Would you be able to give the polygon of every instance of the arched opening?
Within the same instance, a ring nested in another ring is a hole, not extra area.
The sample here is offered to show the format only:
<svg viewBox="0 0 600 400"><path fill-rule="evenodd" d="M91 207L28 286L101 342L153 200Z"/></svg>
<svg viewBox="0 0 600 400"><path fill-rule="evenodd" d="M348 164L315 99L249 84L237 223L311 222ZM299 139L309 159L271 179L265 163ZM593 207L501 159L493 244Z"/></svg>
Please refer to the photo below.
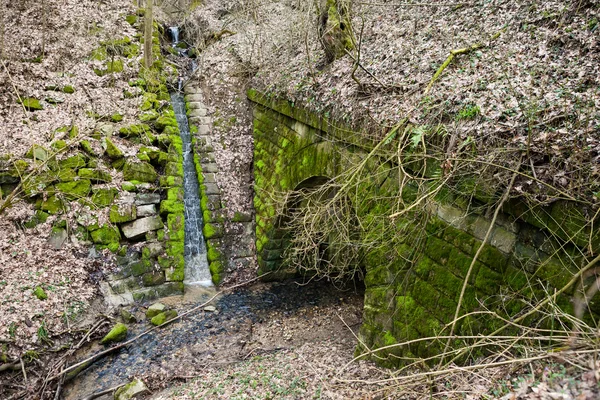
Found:
<svg viewBox="0 0 600 400"><path fill-rule="evenodd" d="M309 279L326 279L342 285L350 281L358 280L362 281L363 275L359 260L359 251L356 241L358 232L354 207L349 198L338 194L339 184L325 176L313 176L299 183L294 190L289 193L283 215L279 218L276 228L280 231L284 246L282 254L283 267L288 270L293 270Z"/></svg>

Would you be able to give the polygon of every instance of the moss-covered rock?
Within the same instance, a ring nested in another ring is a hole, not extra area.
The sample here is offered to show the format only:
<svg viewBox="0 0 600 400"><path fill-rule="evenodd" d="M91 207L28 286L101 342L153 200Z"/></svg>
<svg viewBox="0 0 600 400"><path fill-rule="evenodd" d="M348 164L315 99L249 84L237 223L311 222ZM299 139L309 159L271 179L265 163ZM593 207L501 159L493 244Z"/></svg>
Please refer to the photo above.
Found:
<svg viewBox="0 0 600 400"><path fill-rule="evenodd" d="M59 151L67 148L67 144L65 140L55 140L51 145L51 146L54 150Z"/></svg>
<svg viewBox="0 0 600 400"><path fill-rule="evenodd" d="M157 95L155 93L145 92L143 96L142 104L139 108L143 111L147 111L158 107L159 103L157 99Z"/></svg>
<svg viewBox="0 0 600 400"><path fill-rule="evenodd" d="M149 110L147 111L146 111L139 116L139 120L143 122L148 122L156 120L159 116L158 112L157 112L154 110Z"/></svg>
<svg viewBox="0 0 600 400"><path fill-rule="evenodd" d="M133 15L129 15L126 17L126 21L131 25L133 25L137 22L138 18L137 15L135 15L131 14Z"/></svg>
<svg viewBox="0 0 600 400"><path fill-rule="evenodd" d="M163 131L168 125L177 129L178 126L175 117L170 115L164 115L162 116L161 116L156 120L154 124L157 130L159 131Z"/></svg>
<svg viewBox="0 0 600 400"><path fill-rule="evenodd" d="M136 379L131 382L121 387L115 392L114 396L114 400L127 400L139 398L140 396L149 392L149 391L145 384L140 379Z"/></svg>
<svg viewBox="0 0 600 400"><path fill-rule="evenodd" d="M109 217L110 222L115 223L122 223L132 221L137 218L137 209L135 205L131 204L116 204L111 207Z"/></svg>
<svg viewBox="0 0 600 400"><path fill-rule="evenodd" d="M151 323L156 326L159 326L177 317L178 315L177 311L173 310L169 310L162 312L151 319Z"/></svg>
<svg viewBox="0 0 600 400"><path fill-rule="evenodd" d="M25 155L25 158L33 159L37 160L44 161L48 160L49 154L50 154L48 150L41 146L40 145L34 144L27 152Z"/></svg>
<svg viewBox="0 0 600 400"><path fill-rule="evenodd" d="M86 166L86 158L81 154L77 154L58 161L58 165L57 163L58 168L63 169L69 168L76 169L82 168Z"/></svg>
<svg viewBox="0 0 600 400"><path fill-rule="evenodd" d="M38 286L34 289L33 294L40 300L46 300L48 297L47 293L45 291L41 286Z"/></svg>
<svg viewBox="0 0 600 400"><path fill-rule="evenodd" d="M69 200L75 200L87 197L91 190L91 181L86 179L81 179L76 181L66 182L57 183L55 186L56 190L64 194L64 197Z"/></svg>
<svg viewBox="0 0 600 400"><path fill-rule="evenodd" d="M125 340L127 336L128 329L126 325L122 323L117 323L100 342L100 343L105 345L117 342L120 342Z"/></svg>
<svg viewBox="0 0 600 400"><path fill-rule="evenodd" d="M145 273L142 277L142 281L144 286L146 287L157 286L163 284L165 281L165 276L163 272L152 271L154 272Z"/></svg>
<svg viewBox="0 0 600 400"><path fill-rule="evenodd" d="M29 98L23 98L21 102L24 107L29 111L43 110L43 107L38 99L31 97Z"/></svg>
<svg viewBox="0 0 600 400"><path fill-rule="evenodd" d="M147 132L151 132L151 129L149 125L145 124L135 124L133 125L128 125L130 126L120 128L119 133L121 136L128 137L138 137Z"/></svg>
<svg viewBox="0 0 600 400"><path fill-rule="evenodd" d="M147 310L146 312L146 316L149 320L167 309L165 305L157 302L157 303L152 304Z"/></svg>
<svg viewBox="0 0 600 400"><path fill-rule="evenodd" d="M117 123L122 121L123 119L123 115L119 113L115 113L111 115L111 121Z"/></svg>
<svg viewBox="0 0 600 400"><path fill-rule="evenodd" d="M104 138L102 145L104 149L106 154L109 158L113 160L117 160L123 158L124 156L123 152L108 138Z"/></svg>
<svg viewBox="0 0 600 400"><path fill-rule="evenodd" d="M137 162L132 159L127 159L123 167L123 173L124 179L128 181L132 181L147 182L152 183L156 181L158 177L158 175L156 171L152 165L146 162Z"/></svg>
<svg viewBox="0 0 600 400"><path fill-rule="evenodd" d="M92 203L98 207L105 207L109 205L113 202L115 197L118 192L118 190L114 188L108 189L101 188L99 189L92 189L93 194L91 199Z"/></svg>
<svg viewBox="0 0 600 400"><path fill-rule="evenodd" d="M103 183L112 182L112 177L108 172L97 169L87 168L83 168L78 171L78 176L83 179L88 179L95 183Z"/></svg>
<svg viewBox="0 0 600 400"><path fill-rule="evenodd" d="M45 211L52 215L54 215L62 213L66 210L66 206L61 199L53 195L42 201L39 206L40 210Z"/></svg>

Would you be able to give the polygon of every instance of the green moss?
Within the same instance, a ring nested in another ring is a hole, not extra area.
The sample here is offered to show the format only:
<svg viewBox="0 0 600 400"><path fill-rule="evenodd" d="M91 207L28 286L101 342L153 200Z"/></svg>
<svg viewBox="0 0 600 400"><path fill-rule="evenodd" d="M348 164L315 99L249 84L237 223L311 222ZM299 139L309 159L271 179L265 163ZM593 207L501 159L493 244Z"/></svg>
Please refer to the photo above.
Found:
<svg viewBox="0 0 600 400"><path fill-rule="evenodd" d="M123 182L122 187L123 190L129 192L135 192L137 189L137 187L135 183L125 181L127 182Z"/></svg>
<svg viewBox="0 0 600 400"><path fill-rule="evenodd" d="M161 215L165 215L171 213L179 214L183 213L184 209L183 203L181 201L175 200L163 200L160 204L160 213Z"/></svg>
<svg viewBox="0 0 600 400"><path fill-rule="evenodd" d="M150 272L143 275L142 278L143 285L146 287L157 286L163 284L165 281L165 277L164 273L160 272Z"/></svg>
<svg viewBox="0 0 600 400"><path fill-rule="evenodd" d="M47 200L43 200L40 204L40 209L46 211L52 215L63 213L65 210L66 206L61 199L53 195L47 198Z"/></svg>
<svg viewBox="0 0 600 400"><path fill-rule="evenodd" d="M207 253L207 258L209 262L210 263L214 261L219 261L221 258L221 253L213 246L207 246L209 247Z"/></svg>
<svg viewBox="0 0 600 400"><path fill-rule="evenodd" d="M156 128L158 131L162 131L168 126L170 126L178 130L178 126L176 120L174 116L166 115L162 115L164 116L161 116L156 120L154 124Z"/></svg>
<svg viewBox="0 0 600 400"><path fill-rule="evenodd" d="M471 120L475 118L479 115L480 115L480 110L479 106L471 104L464 106L461 110L460 109L456 116L456 120Z"/></svg>
<svg viewBox="0 0 600 400"><path fill-rule="evenodd" d="M216 285L220 284L222 279L221 275L224 269L222 263L219 261L212 261L209 266L209 270L210 270L213 283Z"/></svg>
<svg viewBox="0 0 600 400"><path fill-rule="evenodd" d="M209 239L218 238L222 237L223 233L222 231L222 227L215 224L207 223L206 223L203 228L203 232L204 236L207 240Z"/></svg>
<svg viewBox="0 0 600 400"><path fill-rule="evenodd" d="M119 231L117 228L105 225L98 229L91 232L92 239L94 243L104 245L109 245L110 243L117 242L122 238Z"/></svg>
<svg viewBox="0 0 600 400"><path fill-rule="evenodd" d="M41 286L38 286L34 289L33 294L40 300L45 300L49 297Z"/></svg>
<svg viewBox="0 0 600 400"><path fill-rule="evenodd" d="M128 329L126 325L121 323L117 323L109 332L100 342L100 343L105 345L117 342L120 342L125 340L127 336Z"/></svg>
<svg viewBox="0 0 600 400"><path fill-rule="evenodd" d="M73 94L75 92L75 88L73 86L69 85L65 85L62 89L62 92L69 94Z"/></svg>
<svg viewBox="0 0 600 400"><path fill-rule="evenodd" d="M67 148L67 144L65 140L57 140L52 143L51 147L55 150L59 151L64 149Z"/></svg>
<svg viewBox="0 0 600 400"><path fill-rule="evenodd" d="M125 22L126 20L129 25L134 25L137 21L137 15L131 14L126 17L125 18Z"/></svg>
<svg viewBox="0 0 600 400"><path fill-rule="evenodd" d="M154 93L145 92L143 96L142 104L139 108L143 111L147 111L150 110L159 106L159 103L157 99L157 95Z"/></svg>
<svg viewBox="0 0 600 400"><path fill-rule="evenodd" d="M77 169L82 168L86 166L86 161L85 157L81 154L77 154L75 155L62 160L58 161L58 167L62 169L70 168L75 169Z"/></svg>

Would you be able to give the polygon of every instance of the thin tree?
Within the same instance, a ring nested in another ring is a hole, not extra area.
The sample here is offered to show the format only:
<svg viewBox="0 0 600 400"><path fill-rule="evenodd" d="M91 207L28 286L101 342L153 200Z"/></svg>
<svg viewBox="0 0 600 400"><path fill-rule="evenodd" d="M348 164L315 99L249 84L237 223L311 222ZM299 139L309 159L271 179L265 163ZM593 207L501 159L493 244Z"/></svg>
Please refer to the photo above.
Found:
<svg viewBox="0 0 600 400"><path fill-rule="evenodd" d="M153 0L146 0L145 21L144 46L144 65L146 68L150 68L152 64L152 42L153 20Z"/></svg>

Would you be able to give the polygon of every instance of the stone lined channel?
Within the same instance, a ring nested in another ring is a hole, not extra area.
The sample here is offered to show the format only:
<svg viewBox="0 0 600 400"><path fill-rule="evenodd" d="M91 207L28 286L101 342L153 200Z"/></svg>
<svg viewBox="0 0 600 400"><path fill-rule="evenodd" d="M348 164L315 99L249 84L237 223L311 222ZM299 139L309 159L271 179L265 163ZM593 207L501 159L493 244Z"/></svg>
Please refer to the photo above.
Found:
<svg viewBox="0 0 600 400"><path fill-rule="evenodd" d="M193 149L190 131L186 113L184 96L178 92L171 95L172 105L179 128L183 146L184 191L185 247L184 253L185 261L185 285L192 285L213 286L206 253L206 246L202 232L203 221L200 206L199 188L197 172L195 168Z"/></svg>

